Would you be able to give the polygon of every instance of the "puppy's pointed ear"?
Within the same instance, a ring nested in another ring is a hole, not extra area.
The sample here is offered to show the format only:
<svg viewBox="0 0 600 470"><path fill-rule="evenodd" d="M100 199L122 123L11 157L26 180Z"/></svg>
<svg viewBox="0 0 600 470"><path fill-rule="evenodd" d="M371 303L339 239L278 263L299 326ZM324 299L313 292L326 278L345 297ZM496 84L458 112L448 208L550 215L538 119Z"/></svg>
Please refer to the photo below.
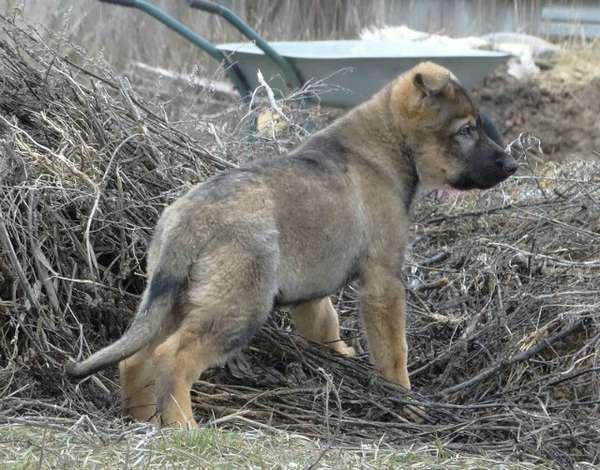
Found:
<svg viewBox="0 0 600 470"><path fill-rule="evenodd" d="M430 73L426 72L419 72L414 75L413 80L415 87L421 91L426 96L434 96L443 92L450 82L451 75L446 72L441 73L437 72Z"/></svg>

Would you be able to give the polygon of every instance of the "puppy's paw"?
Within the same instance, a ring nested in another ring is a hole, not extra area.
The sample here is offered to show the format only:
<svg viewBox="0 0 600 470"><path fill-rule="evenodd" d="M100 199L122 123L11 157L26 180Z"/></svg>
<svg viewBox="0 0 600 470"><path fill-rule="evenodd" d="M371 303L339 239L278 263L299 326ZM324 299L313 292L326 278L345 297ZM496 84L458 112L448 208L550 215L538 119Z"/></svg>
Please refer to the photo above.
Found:
<svg viewBox="0 0 600 470"><path fill-rule="evenodd" d="M354 347L350 346L349 346L343 341L341 340L331 344L331 348L338 353L346 357L355 357L356 355L356 351Z"/></svg>

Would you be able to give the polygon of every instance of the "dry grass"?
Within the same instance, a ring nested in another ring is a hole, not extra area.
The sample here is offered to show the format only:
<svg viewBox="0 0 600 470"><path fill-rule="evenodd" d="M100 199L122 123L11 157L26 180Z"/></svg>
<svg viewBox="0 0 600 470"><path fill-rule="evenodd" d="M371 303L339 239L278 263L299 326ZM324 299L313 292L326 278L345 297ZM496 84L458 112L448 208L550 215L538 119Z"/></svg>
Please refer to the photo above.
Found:
<svg viewBox="0 0 600 470"><path fill-rule="evenodd" d="M154 19L138 10L102 3L96 0L58 0L51 2L36 0L0 0L0 10L9 15L20 10L30 22L43 25L42 34L50 36L59 31L67 38L81 45L93 55L104 54L118 70L124 70L130 63L138 61L175 70L191 72L200 67L204 72L214 70L216 62L203 52ZM232 0L224 3L268 40L284 40L329 39L345 37L356 37L361 28L386 16L382 5L375 9L360 0L311 0L299 2L295 0ZM154 4L212 42L217 43L247 40L239 32L218 16L189 8L186 1L154 0Z"/></svg>
<svg viewBox="0 0 600 470"><path fill-rule="evenodd" d="M595 78L600 81L600 40L588 41L590 42L573 41L562 43L561 46L563 50L556 65L552 69L544 78L549 82L549 85L571 87L587 83Z"/></svg>
<svg viewBox="0 0 600 470"><path fill-rule="evenodd" d="M167 434L164 451L178 446L168 439L181 439L181 455L193 454L194 439L216 443L211 452L230 437L221 427L238 430L224 455L239 464L253 463L240 450L249 445L244 428L270 433L257 449L284 437L298 433L311 439L308 461L328 448L349 449L350 467L362 454L355 450L365 444L394 459L394 448L438 449L437 461L449 466L454 455L485 455L493 461L506 459L568 467L580 462L599 463L598 378L598 268L600 166L595 160L557 167L542 177L531 170L535 149L523 138L513 146L523 163L519 176L495 190L443 199L425 197L415 210L415 237L405 269L409 291L411 362L409 366L417 392L409 394L377 377L363 352L357 359L343 358L294 336L284 311L275 313L247 350L222 369L215 369L193 388L199 420L219 427L214 438L207 429L196 435ZM0 163L0 405L3 440L23 446L4 450L11 459L59 455L65 441L74 442L72 462L93 454L93 459L128 459L135 448L161 465L172 451L154 453L162 441L148 438L151 428L120 428L114 369L75 384L65 378L61 369L68 358L86 354L115 339L126 328L144 284L144 258L152 228L161 210L189 185L225 168L268 154L272 159L306 137L302 124L310 112L287 100L280 104L292 124L273 136L252 131L257 110L223 103L221 112L198 119L201 109L190 112L188 120L168 121L167 105L148 103L103 64L59 43L40 39L35 31L2 20L4 35L0 47L0 139L5 157ZM356 290L350 285L336 296L346 339L365 351L358 323ZM418 404L427 412L424 424L413 424L402 416L406 404ZM102 438L118 447L96 450ZM267 464L279 463L289 455L276 455ZM29 441L36 448L26 455L24 446ZM51 438L53 453L42 454ZM84 68L70 62L76 53Z"/></svg>
<svg viewBox="0 0 600 470"><path fill-rule="evenodd" d="M85 418L78 420L29 416L0 422L0 458L3 468L17 469L38 468L114 468L118 467L169 468L230 468L345 469L422 468L446 470L474 468L501 469L522 469L533 468L532 464L510 462L483 456L478 457L459 455L437 446L413 446L399 449L377 442L355 446L334 445L283 431L265 433L260 427L253 429L252 423L226 429L214 427L206 427L198 431L160 431L150 426L128 426L115 421L105 422ZM539 469L552 468L542 464L535 467Z"/></svg>

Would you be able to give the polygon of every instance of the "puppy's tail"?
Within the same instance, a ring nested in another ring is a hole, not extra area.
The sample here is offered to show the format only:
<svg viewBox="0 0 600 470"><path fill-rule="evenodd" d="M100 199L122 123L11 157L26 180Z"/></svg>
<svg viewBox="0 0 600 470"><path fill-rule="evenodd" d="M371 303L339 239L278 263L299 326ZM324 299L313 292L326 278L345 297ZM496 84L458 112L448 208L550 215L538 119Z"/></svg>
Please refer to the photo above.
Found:
<svg viewBox="0 0 600 470"><path fill-rule="evenodd" d="M122 337L112 344L102 349L83 361L69 364L66 368L67 375L76 378L83 378L132 355L150 342L158 333L165 318L173 308L178 296L186 284L192 261L190 256L184 257L172 247L167 247L162 250L159 262L154 271L132 324Z"/></svg>

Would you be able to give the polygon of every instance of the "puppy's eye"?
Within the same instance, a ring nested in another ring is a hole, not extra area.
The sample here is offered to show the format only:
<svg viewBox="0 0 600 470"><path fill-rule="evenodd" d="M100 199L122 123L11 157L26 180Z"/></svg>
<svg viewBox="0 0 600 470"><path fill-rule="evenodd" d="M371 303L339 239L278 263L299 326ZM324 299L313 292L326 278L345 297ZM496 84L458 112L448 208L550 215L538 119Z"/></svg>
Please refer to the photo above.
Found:
<svg viewBox="0 0 600 470"><path fill-rule="evenodd" d="M467 136L471 134L475 129L475 127L470 124L465 124L458 130L457 135Z"/></svg>

